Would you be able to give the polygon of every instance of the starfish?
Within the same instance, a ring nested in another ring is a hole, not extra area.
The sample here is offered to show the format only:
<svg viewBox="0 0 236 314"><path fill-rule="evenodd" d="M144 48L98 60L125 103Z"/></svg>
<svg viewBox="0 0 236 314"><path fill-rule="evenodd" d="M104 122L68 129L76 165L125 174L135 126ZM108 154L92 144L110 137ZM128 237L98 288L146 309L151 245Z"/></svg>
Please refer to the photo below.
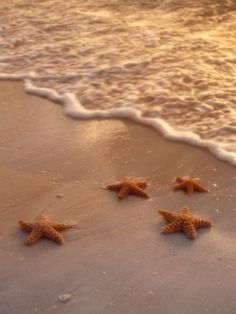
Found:
<svg viewBox="0 0 236 314"><path fill-rule="evenodd" d="M193 191L195 190L199 192L209 192L209 190L205 188L201 185L200 186L200 182L199 178L177 177L179 176L176 177L176 182L180 183L178 184L174 187L175 192L176 191L182 189L186 190L186 191L188 195L192 195Z"/></svg>
<svg viewBox="0 0 236 314"><path fill-rule="evenodd" d="M197 235L196 229L206 227L211 227L212 225L212 221L204 218L202 217L192 215L188 207L184 207L178 212L179 213L164 209L160 209L159 212L164 218L168 223L168 224L164 226L161 230L161 233L166 234L182 231L186 234L187 237L191 239L195 239Z"/></svg>
<svg viewBox="0 0 236 314"><path fill-rule="evenodd" d="M122 181L111 185L106 186L109 190L118 191L118 198L122 199L129 195L130 194L134 194L145 198L149 198L149 195L142 189L145 189L148 185L146 181L135 181L129 178L125 177Z"/></svg>
<svg viewBox="0 0 236 314"><path fill-rule="evenodd" d="M29 236L25 239L25 243L26 245L30 245L36 242L42 238L42 237L46 237L51 239L61 245L64 244L64 239L60 233L58 232L68 229L72 227L72 225L66 225L68 224L50 222L46 216L44 215L40 215L36 217L35 222L28 222L21 220L19 221L20 226L24 231L29 232L30 232Z"/></svg>

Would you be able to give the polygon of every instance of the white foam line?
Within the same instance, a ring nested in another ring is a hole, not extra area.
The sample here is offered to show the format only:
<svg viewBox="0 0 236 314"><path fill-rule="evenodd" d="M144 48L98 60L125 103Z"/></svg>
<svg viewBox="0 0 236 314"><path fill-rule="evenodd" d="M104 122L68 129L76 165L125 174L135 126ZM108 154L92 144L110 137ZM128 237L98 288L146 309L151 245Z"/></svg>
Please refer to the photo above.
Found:
<svg viewBox="0 0 236 314"><path fill-rule="evenodd" d="M29 77L29 74L6 74L0 73L0 80L19 80L23 79L23 80L28 77Z"/></svg>
<svg viewBox="0 0 236 314"><path fill-rule="evenodd" d="M54 102L63 103L64 103L64 96L61 95L55 91L51 89L47 88L39 88L33 85L29 78L24 80L25 86L25 91L28 93L32 94L49 99Z"/></svg>
<svg viewBox="0 0 236 314"><path fill-rule="evenodd" d="M154 118L142 117L141 112L131 107L108 109L110 110L88 110L82 106L75 94L68 93L61 95L54 90L53 89L37 87L32 83L31 79L35 79L35 73L29 73L31 74L13 75L0 74L0 80L23 80L25 85L25 91L38 96L47 98L52 101L60 103L64 105L64 112L70 117L78 119L94 119L99 118L103 119L126 118L147 126L151 127L157 130L166 138L171 140L184 142L197 147L203 147L220 159L236 166L236 154L231 152L227 152L214 141L201 139L197 134L187 131L177 131L166 122L159 118Z"/></svg>
<svg viewBox="0 0 236 314"><path fill-rule="evenodd" d="M128 107L115 109L103 110L89 110L83 107L79 101L74 94L68 93L64 97L65 113L70 116L74 118L83 119L88 119L101 118L105 119L120 118L127 118L139 123L153 128L157 130L166 138L171 140L184 142L194 146L202 147L206 149L216 156L220 159L228 162L236 166L236 154L229 152L223 150L215 141L209 140L205 140L201 139L198 135L192 132L186 131L177 131L166 122L159 118L152 118L142 117L140 112L134 108Z"/></svg>

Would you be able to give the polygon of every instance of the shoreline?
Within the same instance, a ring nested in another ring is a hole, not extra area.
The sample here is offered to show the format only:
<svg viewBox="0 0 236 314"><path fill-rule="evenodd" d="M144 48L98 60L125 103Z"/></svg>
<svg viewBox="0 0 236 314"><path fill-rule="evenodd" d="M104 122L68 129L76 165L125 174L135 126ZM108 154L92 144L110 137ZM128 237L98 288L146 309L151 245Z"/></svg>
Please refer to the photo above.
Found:
<svg viewBox="0 0 236 314"><path fill-rule="evenodd" d="M234 293L236 280L235 269L236 201L236 168L219 160L204 149L165 139L154 130L125 119L95 120L90 121L70 119L61 112L61 107L45 99L26 94L21 82L0 81L1 91L0 97L2 122L0 126L0 158L1 190L0 251L2 288L0 292L0 312L13 314L18 313L89 313L156 313L157 309L161 314L218 313L234 313L236 306ZM196 240L190 241L183 234L161 235L160 230L165 223L158 213L159 208L177 210L184 206L189 206L194 214L212 219L214 224L211 229L200 229ZM43 239L31 247L24 246L23 241L27 234L21 231L18 225L18 220L33 220L39 213L44 213L54 220L76 224L77 228L64 232L65 245L61 247L51 241ZM147 200L132 196L119 203L114 192L102 189L108 184L125 176L146 179L150 184L146 191L152 196ZM191 198L180 192L173 192L173 177L187 175L200 177L203 185L210 189L210 193L194 194ZM71 294L71 300L64 304L57 300L62 294Z"/></svg>
<svg viewBox="0 0 236 314"><path fill-rule="evenodd" d="M214 155L220 160L224 161L236 167L236 153L226 151L220 147L218 143L213 140L207 140L200 138L200 136L190 131L179 131L175 129L167 122L159 118L143 117L140 111L131 107L117 108L106 110L101 109L95 110L86 109L80 102L76 94L68 93L62 95L52 89L41 87L36 87L31 81L32 78L30 74L16 75L12 74L0 74L0 82L5 80L10 82L19 81L24 85L24 91L29 94L39 97L63 106L63 113L74 119L79 120L108 119L108 120L119 119L127 119L135 123L152 128L160 135L162 135L165 139L187 144L194 147L202 148Z"/></svg>

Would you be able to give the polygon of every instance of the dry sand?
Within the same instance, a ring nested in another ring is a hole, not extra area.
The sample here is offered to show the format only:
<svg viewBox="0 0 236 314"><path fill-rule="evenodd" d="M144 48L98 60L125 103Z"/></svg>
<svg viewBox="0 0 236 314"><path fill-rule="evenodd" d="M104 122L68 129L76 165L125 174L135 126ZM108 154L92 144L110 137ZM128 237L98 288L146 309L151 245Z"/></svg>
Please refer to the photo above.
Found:
<svg viewBox="0 0 236 314"><path fill-rule="evenodd" d="M216 159L206 151L183 144L165 140L153 130L124 120L78 121L69 118L62 114L61 106L24 93L21 82L1 82L0 99L1 120L0 129L0 188L1 194L0 217L0 314L52 313L85 314L125 313L130 314L148 313L173 314L217 313L230 314L236 313L235 291L236 287L236 248L235 244L236 226L236 169ZM176 210L185 205L189 206L195 214L211 218L214 222L212 229L200 230L196 240L190 241L181 233L166 236L159 233L164 222L158 214L158 207ZM63 247L44 239L29 248L23 245L26 235L18 226L19 219L33 220L38 213L46 213L51 219L76 223L77 227L64 233L66 243ZM117 200L115 193L102 189L105 185L127 175L146 179L151 183L147 190L153 196L148 200L132 196L122 201ZM199 176L211 193L194 194L191 198L180 192L172 192L173 178L177 175ZM64 304L59 301L58 296L70 293L71 299ZM59 193L64 197L58 198Z"/></svg>

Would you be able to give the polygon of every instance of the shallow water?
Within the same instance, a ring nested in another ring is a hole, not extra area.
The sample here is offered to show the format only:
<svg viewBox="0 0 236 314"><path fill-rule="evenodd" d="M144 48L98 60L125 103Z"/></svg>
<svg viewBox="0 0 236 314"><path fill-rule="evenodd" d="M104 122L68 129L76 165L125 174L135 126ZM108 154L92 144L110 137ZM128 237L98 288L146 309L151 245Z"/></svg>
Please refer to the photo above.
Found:
<svg viewBox="0 0 236 314"><path fill-rule="evenodd" d="M15 74L33 73L31 79L36 86L51 88L62 94L75 93L83 107L91 110L130 107L139 110L143 117L159 118L168 123L173 129L173 136L179 132L192 132L198 135L200 141L210 141L222 151L217 155L229 156L226 159L236 164L236 15L236 1L207 0L193 1L188 0L140 1L130 0L126 1L116 0L70 0L66 1L42 0L12 0L8 3L1 1L0 6L0 29L0 73Z"/></svg>

